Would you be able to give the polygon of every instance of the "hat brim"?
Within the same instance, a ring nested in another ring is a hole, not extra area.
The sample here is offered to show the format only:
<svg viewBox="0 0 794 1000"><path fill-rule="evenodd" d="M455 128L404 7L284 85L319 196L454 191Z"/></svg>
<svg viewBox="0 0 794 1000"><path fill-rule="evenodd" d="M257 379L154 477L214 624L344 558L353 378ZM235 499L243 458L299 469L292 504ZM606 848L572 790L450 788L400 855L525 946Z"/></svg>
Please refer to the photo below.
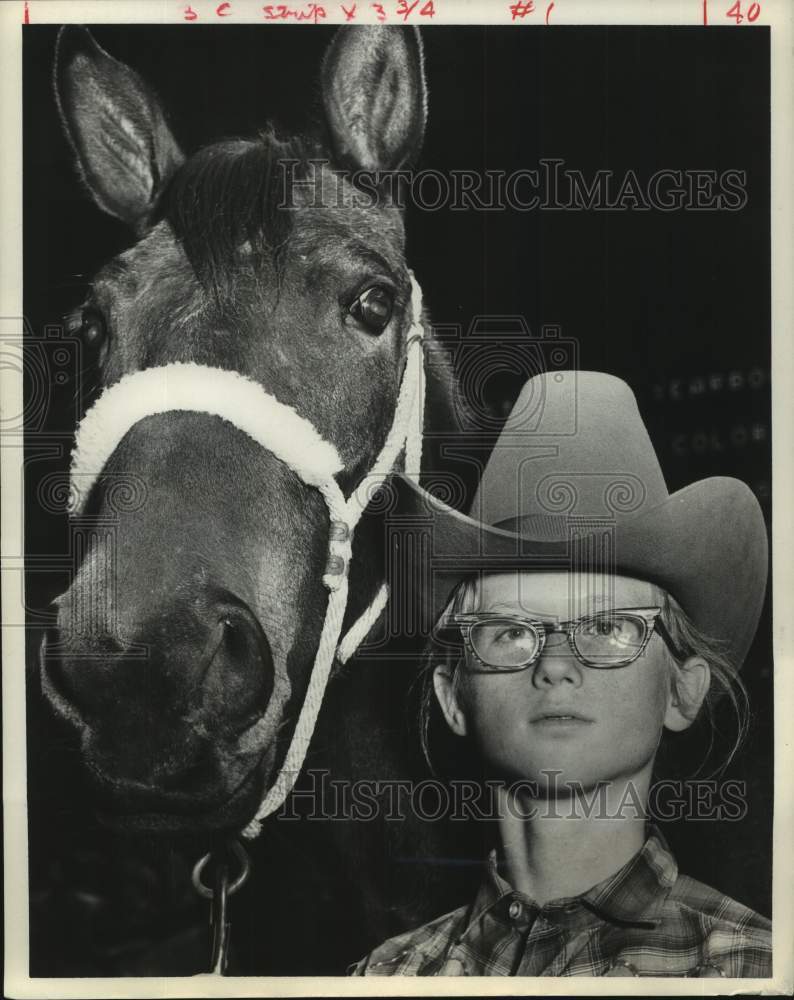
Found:
<svg viewBox="0 0 794 1000"><path fill-rule="evenodd" d="M712 477L693 484L669 496L664 502L636 516L615 518L612 540L615 561L609 561L616 573L654 583L675 598L700 631L727 644L728 657L740 668L755 634L765 594L768 562L767 532L760 506L752 491L741 481L727 477ZM573 569L570 530L575 532L578 546L606 529L602 518L598 523L556 515L519 517L494 525L484 524L450 507L401 474L392 480L404 525L406 511L415 512L418 524L429 528L431 537L428 546L406 545L400 561L423 591L419 596L432 623L438 619L457 583L476 573L515 570ZM420 557L430 565L413 566Z"/></svg>

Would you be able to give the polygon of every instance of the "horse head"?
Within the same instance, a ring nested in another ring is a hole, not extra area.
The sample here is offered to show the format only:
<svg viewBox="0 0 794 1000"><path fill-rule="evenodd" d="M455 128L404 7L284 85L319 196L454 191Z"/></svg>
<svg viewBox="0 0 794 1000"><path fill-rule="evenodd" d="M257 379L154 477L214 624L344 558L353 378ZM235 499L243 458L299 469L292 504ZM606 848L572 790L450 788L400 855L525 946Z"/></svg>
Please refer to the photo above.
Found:
<svg viewBox="0 0 794 1000"><path fill-rule="evenodd" d="M135 71L106 54L85 28L63 28L56 52L55 86L61 118L82 179L97 206L128 224L135 241L95 274L89 295L71 322L94 360L105 391L137 372L182 363L219 371L220 393L234 407L235 386L222 376L237 373L314 426L340 457L336 482L346 497L362 483L387 439L397 406L412 319L411 279L405 262L403 212L373 185L367 198L348 171L392 172L411 162L421 147L427 110L419 33L403 29L353 27L336 33L321 68L325 128L314 138L278 135L270 128L256 138L220 141L185 157L155 96ZM80 503L78 565L69 589L57 599L57 624L48 637L42 663L43 689L54 708L80 736L82 756L114 819L126 826L175 830L230 828L246 821L278 772L309 680L329 599L323 584L330 516L318 491L236 425L204 405L205 383L195 383L195 408L150 412L123 429ZM358 541L353 557L348 622L370 601L382 575Z"/></svg>

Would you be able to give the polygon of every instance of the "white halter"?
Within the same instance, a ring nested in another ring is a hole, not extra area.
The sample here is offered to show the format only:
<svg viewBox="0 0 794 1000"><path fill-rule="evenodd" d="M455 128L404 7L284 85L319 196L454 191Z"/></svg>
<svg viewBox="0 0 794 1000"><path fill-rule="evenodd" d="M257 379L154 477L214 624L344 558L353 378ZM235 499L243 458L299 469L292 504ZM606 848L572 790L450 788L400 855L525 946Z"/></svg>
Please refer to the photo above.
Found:
<svg viewBox="0 0 794 1000"><path fill-rule="evenodd" d="M348 594L348 576L354 530L375 490L384 483L404 449L406 473L418 481L421 459L425 391L421 290L412 273L412 322L408 333L405 365L392 427L371 471L346 501L334 477L344 467L335 446L324 439L312 423L241 373L189 363L175 363L134 372L105 390L85 415L78 428L71 461L72 512L79 513L104 466L130 428L148 416L175 411L208 412L230 422L279 459L308 485L320 490L329 511L328 558L323 579L330 595L310 681L293 736L277 779L264 796L255 817L241 833L251 839L259 833L261 820L281 807L303 764L335 658L344 663L350 658L379 617L389 596L386 582L363 613L340 641Z"/></svg>

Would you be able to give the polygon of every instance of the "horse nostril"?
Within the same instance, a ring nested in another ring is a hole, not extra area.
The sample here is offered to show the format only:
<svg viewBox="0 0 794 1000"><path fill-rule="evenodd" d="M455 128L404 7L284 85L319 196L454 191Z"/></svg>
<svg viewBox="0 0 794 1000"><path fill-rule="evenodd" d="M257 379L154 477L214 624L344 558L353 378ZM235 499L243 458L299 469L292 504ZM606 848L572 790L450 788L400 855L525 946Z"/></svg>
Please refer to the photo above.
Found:
<svg viewBox="0 0 794 1000"><path fill-rule="evenodd" d="M83 722L83 706L79 711L76 706L80 691L77 676L64 659L61 636L56 626L51 626L46 629L39 651L39 670L38 675L43 694L57 714L74 722Z"/></svg>
<svg viewBox="0 0 794 1000"><path fill-rule="evenodd" d="M51 701L63 705L70 703L72 693L67 675L61 657L54 651L57 647L58 641L57 631L53 628L48 628L43 638L39 654L40 671L39 676L45 692Z"/></svg>
<svg viewBox="0 0 794 1000"><path fill-rule="evenodd" d="M237 732L247 727L264 713L272 692L274 675L273 660L269 642L266 635L254 613L244 604L235 602L224 607L208 643L209 657L202 671L201 697L202 714L227 719L230 728Z"/></svg>

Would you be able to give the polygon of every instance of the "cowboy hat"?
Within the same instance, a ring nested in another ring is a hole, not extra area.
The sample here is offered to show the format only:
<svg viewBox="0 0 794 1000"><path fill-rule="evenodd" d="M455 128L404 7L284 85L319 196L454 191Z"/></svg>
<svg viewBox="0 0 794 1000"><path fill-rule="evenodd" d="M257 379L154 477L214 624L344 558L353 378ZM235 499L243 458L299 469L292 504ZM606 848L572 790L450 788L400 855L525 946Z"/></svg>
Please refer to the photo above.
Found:
<svg viewBox="0 0 794 1000"><path fill-rule="evenodd" d="M392 536L396 547L402 546L397 563L412 567L414 580L422 576L421 591L431 621L437 621L457 583L474 572L512 569L605 570L652 582L674 597L700 631L727 644L726 651L737 667L741 665L755 633L763 602L767 575L767 534L761 509L751 489L735 478L717 477L700 480L670 495L631 388L624 381L604 373L562 371L541 373L525 383L485 467L468 516L454 510L404 476L394 477L401 511L417 511L417 524L430 532L423 548L399 532ZM428 554L423 561L410 553L422 550Z"/></svg>

